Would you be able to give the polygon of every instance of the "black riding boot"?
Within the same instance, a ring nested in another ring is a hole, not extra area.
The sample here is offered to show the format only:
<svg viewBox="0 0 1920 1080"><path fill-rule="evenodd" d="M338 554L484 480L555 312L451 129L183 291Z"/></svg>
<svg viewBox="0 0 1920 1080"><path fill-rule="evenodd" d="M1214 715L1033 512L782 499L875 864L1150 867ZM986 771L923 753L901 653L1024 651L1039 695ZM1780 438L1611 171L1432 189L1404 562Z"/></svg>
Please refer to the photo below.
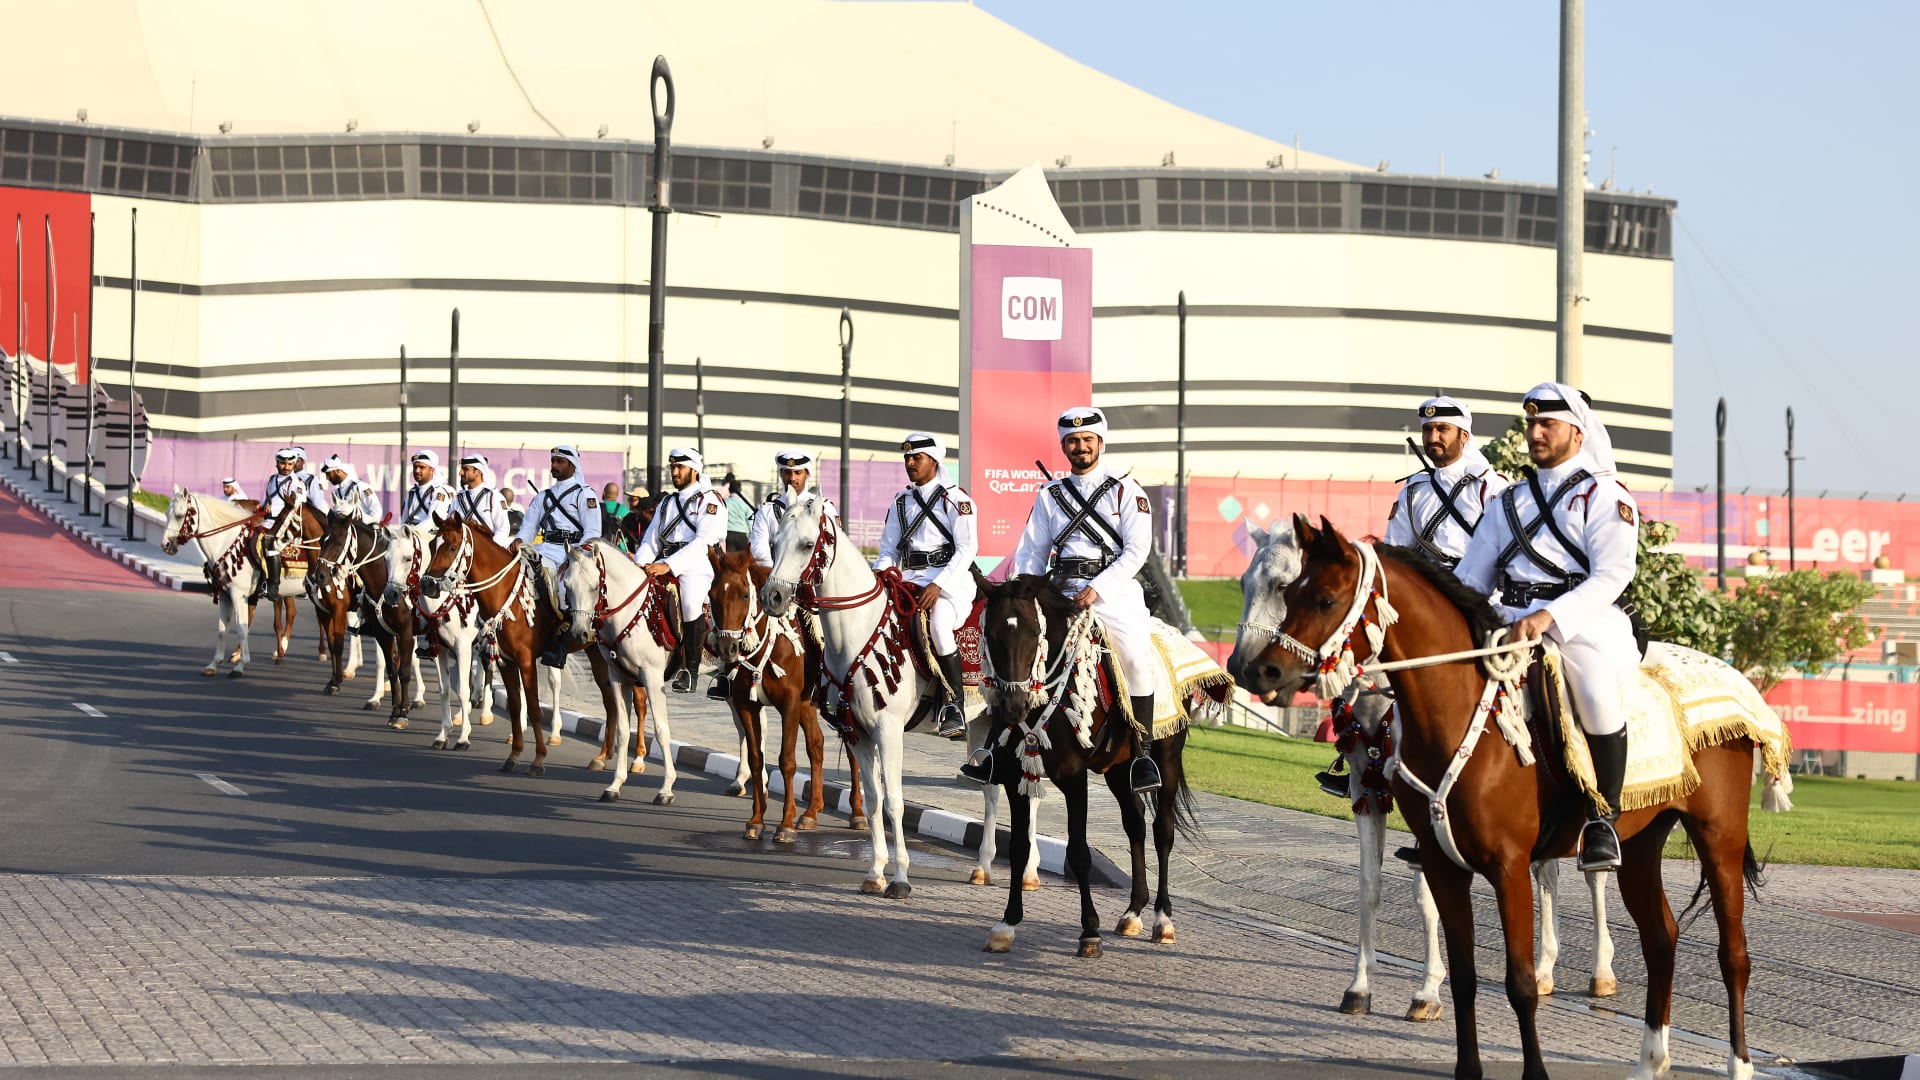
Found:
<svg viewBox="0 0 1920 1080"><path fill-rule="evenodd" d="M1605 815L1599 814L1597 805L1589 805L1589 818L1583 829L1577 868L1585 873L1617 869L1621 863L1620 843L1614 825L1618 818L1627 758L1627 733L1623 730L1610 735L1586 735L1587 741L1594 768L1595 786L1612 813Z"/></svg>
<svg viewBox="0 0 1920 1080"><path fill-rule="evenodd" d="M1134 716L1144 730L1144 734L1136 734L1133 759L1129 774L1130 784L1134 794L1143 795L1158 790L1162 785L1162 778L1158 765L1151 759L1154 694L1131 696L1130 701Z"/></svg>
<svg viewBox="0 0 1920 1080"><path fill-rule="evenodd" d="M1343 754L1337 754L1327 769L1315 774L1315 778L1321 790L1327 794L1344 799L1351 798L1349 782L1349 774L1346 768L1346 760Z"/></svg>
<svg viewBox="0 0 1920 1080"><path fill-rule="evenodd" d="M567 658L570 652L569 629L564 623L556 626L552 635L546 644L539 658L539 662L545 666L558 669L566 666Z"/></svg>
<svg viewBox="0 0 1920 1080"><path fill-rule="evenodd" d="M995 781L995 761L998 749L997 744L1006 726L996 717L991 724L984 744L972 753L959 770L961 777L983 787Z"/></svg>
<svg viewBox="0 0 1920 1080"><path fill-rule="evenodd" d="M668 688L676 693L691 693L696 687L698 669L704 655L707 620L704 614L683 623L678 658L678 669L674 672Z"/></svg>
<svg viewBox="0 0 1920 1080"><path fill-rule="evenodd" d="M282 565L282 558L277 556L268 557L263 555L264 573L261 578L257 579L255 589L247 602L256 604L265 598L270 597L277 599L281 577Z"/></svg>
<svg viewBox="0 0 1920 1080"><path fill-rule="evenodd" d="M964 737L966 728L963 705L964 694L960 655L956 652L937 657L941 677L945 681L946 690L938 715L938 724L935 734L949 739Z"/></svg>

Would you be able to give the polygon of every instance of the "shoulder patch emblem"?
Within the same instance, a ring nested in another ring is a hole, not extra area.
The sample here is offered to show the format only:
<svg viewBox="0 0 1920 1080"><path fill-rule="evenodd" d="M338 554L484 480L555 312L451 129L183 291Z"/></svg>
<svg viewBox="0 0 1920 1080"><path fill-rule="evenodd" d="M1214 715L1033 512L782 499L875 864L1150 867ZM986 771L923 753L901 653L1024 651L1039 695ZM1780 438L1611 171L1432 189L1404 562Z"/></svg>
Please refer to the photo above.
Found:
<svg viewBox="0 0 1920 1080"><path fill-rule="evenodd" d="M962 516L971 515L974 513L973 503L966 501L957 502L957 513Z"/></svg>
<svg viewBox="0 0 1920 1080"><path fill-rule="evenodd" d="M718 503L708 502L705 508L705 514L712 515L717 513L719 509Z"/></svg>
<svg viewBox="0 0 1920 1080"><path fill-rule="evenodd" d="M1625 502L1617 503L1617 511L1622 521L1630 525L1636 524L1636 515L1634 509Z"/></svg>
<svg viewBox="0 0 1920 1080"><path fill-rule="evenodd" d="M1138 511L1142 513L1150 513L1150 506L1148 500L1145 496L1139 496L1136 500Z"/></svg>

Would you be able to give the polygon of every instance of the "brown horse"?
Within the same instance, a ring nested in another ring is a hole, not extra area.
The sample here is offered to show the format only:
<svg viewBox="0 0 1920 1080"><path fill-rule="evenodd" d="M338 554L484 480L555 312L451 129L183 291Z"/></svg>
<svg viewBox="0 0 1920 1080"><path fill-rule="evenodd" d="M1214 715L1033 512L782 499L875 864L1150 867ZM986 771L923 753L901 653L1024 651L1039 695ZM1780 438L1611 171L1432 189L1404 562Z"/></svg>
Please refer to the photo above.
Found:
<svg viewBox="0 0 1920 1080"><path fill-rule="evenodd" d="M1468 745L1470 725L1480 725L1489 677L1471 658L1391 670L1400 723L1392 788L1423 851L1422 870L1438 905L1445 932L1457 1029L1456 1077L1482 1076L1474 1007L1477 984L1470 888L1475 873L1493 885L1504 933L1507 996L1519 1022L1526 1078L1546 1077L1535 1022L1538 992L1533 966L1533 911L1528 870L1534 859L1572 855L1584 817L1584 798L1570 785L1556 785L1545 769L1526 764L1496 736ZM1477 649L1504 622L1486 601L1413 550L1351 544L1323 518L1319 529L1296 517L1294 551L1261 551L1255 559L1303 563L1297 578L1285 589L1251 594L1233 665L1241 685L1268 701L1285 699L1337 664L1346 645L1361 665L1380 659L1407 662ZM1677 930L1659 875L1661 851L1673 825L1681 824L1696 848L1719 931L1721 968L1729 999L1729 1076L1752 1076L1743 1009L1749 966L1744 930L1742 885L1755 885L1759 869L1747 839L1754 742L1744 735L1696 749L1692 755L1701 783L1691 794L1621 815L1621 895L1639 931L1649 980L1638 1078L1665 1073ZM1438 826L1424 790L1434 791L1458 754L1464 760ZM1465 866L1443 853L1450 842Z"/></svg>
<svg viewBox="0 0 1920 1080"><path fill-rule="evenodd" d="M288 650L297 609L296 598L285 593L284 582L288 568L285 564L289 555L301 560L310 560L324 531L324 522L303 499L289 502L262 526L260 543L262 556L279 555L282 559L282 595L266 597L272 608L275 638L274 663L282 663ZM325 661L329 656L327 637L322 633L318 648L318 658ZM250 627L256 605L249 603L247 621ZM317 618L321 618L318 601L314 601Z"/></svg>
<svg viewBox="0 0 1920 1080"><path fill-rule="evenodd" d="M547 738L540 737L539 668L537 658L557 628L566 623L542 591L534 564L495 542L486 529L455 516L436 521L439 532L420 583L421 592L430 598L458 590L472 592L484 622L497 623L495 637L512 726L509 752L500 771L512 773L524 748L527 728L531 728L535 754L527 775L543 775L548 744L558 744L559 704L552 701L553 729ZM594 679L601 691L608 730L619 726L619 707L603 650L589 642L575 648L586 651Z"/></svg>
<svg viewBox="0 0 1920 1080"><path fill-rule="evenodd" d="M1099 919L1091 894L1091 851L1087 835L1088 773L1102 773L1120 809L1131 852L1132 890L1128 906L1115 928L1122 936L1138 936L1148 904L1144 798L1133 794L1129 778L1134 742L1117 691L1110 706L1099 705L1093 665L1080 663L1093 618L1045 576L1028 575L987 587L983 638L992 676L985 685L996 722L1015 733L1006 745L994 748L994 776L1004 786L1011 810L1009 861L1013 868L1027 865L1031 808L1022 780L1037 784L1043 774L1066 798L1068 827L1066 862L1080 888L1082 922L1078 956L1101 956ZM1170 944L1176 941L1168 885L1169 859L1176 832L1191 836L1194 803L1184 775L1183 750L1187 737L1185 729L1151 743L1151 754L1163 777L1162 787L1150 795L1155 801L1153 828L1159 875L1153 941ZM1002 920L990 933L986 951L1008 952L1023 916L1023 884L1019 874L1010 874L1008 900ZM1087 717L1085 729L1077 730L1068 709Z"/></svg>
<svg viewBox="0 0 1920 1080"><path fill-rule="evenodd" d="M794 843L798 832L814 829L824 804L824 739L812 698L817 680L818 655L809 656L799 631L787 622L770 618L759 605L759 593L770 571L754 564L750 551L721 554L710 548L715 574L708 599L718 640L719 669L727 674L729 701L742 741L753 806L744 838L757 841L763 832L767 800L767 781L763 745L762 711L769 704L780 713L783 727L779 764L784 786L784 809L774 842ZM806 812L796 820L796 747L803 733L812 772ZM857 764L851 757L851 828L868 829Z"/></svg>
<svg viewBox="0 0 1920 1080"><path fill-rule="evenodd" d="M404 731L413 702L421 691L419 665L413 651L414 637L410 610L403 605L383 604L388 582L387 552L391 541L385 530L342 513L330 514L311 573L317 577L316 604L325 597L327 620L322 624L336 658L346 652L349 607L359 607L363 632L373 640L387 684L393 696L388 726ZM326 691L337 694L340 665L336 660L334 681ZM378 690L362 707L372 710L381 696Z"/></svg>

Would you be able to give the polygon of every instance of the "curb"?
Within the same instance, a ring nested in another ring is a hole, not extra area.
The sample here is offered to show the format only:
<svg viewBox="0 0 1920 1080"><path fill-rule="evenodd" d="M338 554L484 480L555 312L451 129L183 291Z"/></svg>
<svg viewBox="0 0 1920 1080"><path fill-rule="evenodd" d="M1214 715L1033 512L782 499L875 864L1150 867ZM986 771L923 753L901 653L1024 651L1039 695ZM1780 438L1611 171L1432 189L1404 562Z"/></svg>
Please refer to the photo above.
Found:
<svg viewBox="0 0 1920 1080"><path fill-rule="evenodd" d="M903 829L921 838L960 848L970 853L977 852L984 835L984 820L909 800L903 813ZM671 742L676 767L717 777L734 778L741 768L740 756L678 741ZM1040 869L1060 877L1072 877L1066 862L1066 840L1040 833L1037 837ZM603 738L604 720L560 706L560 730L597 743ZM1091 849L1093 883L1121 889L1129 887L1130 877L1098 849ZM826 807L841 814L850 814L852 789L844 782L827 781L823 793ZM1003 862L1010 842L1010 831L1004 824L996 827L996 847ZM784 778L773 770L766 779L769 795L785 795ZM504 711L507 702L504 688L494 687L494 705ZM646 760L661 762L654 742Z"/></svg>
<svg viewBox="0 0 1920 1080"><path fill-rule="evenodd" d="M1827 1061L1799 1062L1796 1067L1818 1075L1844 1078L1848 1080L1920 1080L1920 1054L1901 1055Z"/></svg>
<svg viewBox="0 0 1920 1080"><path fill-rule="evenodd" d="M35 491L23 485L14 474L16 468L8 461L8 467L0 470L0 485L37 511L45 515L65 532L124 566L158 583L176 591L209 592L208 587L204 581L183 577L168 564L126 550L94 534L72 519L59 503L46 499L44 492Z"/></svg>

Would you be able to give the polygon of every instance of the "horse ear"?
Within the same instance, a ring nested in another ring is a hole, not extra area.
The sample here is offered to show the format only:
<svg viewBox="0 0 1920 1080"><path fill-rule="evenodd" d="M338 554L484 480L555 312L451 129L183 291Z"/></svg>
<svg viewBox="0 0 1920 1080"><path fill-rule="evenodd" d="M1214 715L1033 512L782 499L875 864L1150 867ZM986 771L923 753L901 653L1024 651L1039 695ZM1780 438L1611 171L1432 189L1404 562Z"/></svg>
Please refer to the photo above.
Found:
<svg viewBox="0 0 1920 1080"><path fill-rule="evenodd" d="M1267 530L1252 526L1249 531L1249 536L1257 550L1265 548L1270 540L1270 534Z"/></svg>
<svg viewBox="0 0 1920 1080"><path fill-rule="evenodd" d="M717 575L721 571L723 561L720 550L719 545L709 545L707 548L710 564Z"/></svg>
<svg viewBox="0 0 1920 1080"><path fill-rule="evenodd" d="M178 497L186 495L188 492L184 485L176 483L174 486L174 496Z"/></svg>
<svg viewBox="0 0 1920 1080"><path fill-rule="evenodd" d="M1305 515L1297 513L1293 516L1294 531L1296 542L1303 550L1311 545L1317 538L1318 533Z"/></svg>

